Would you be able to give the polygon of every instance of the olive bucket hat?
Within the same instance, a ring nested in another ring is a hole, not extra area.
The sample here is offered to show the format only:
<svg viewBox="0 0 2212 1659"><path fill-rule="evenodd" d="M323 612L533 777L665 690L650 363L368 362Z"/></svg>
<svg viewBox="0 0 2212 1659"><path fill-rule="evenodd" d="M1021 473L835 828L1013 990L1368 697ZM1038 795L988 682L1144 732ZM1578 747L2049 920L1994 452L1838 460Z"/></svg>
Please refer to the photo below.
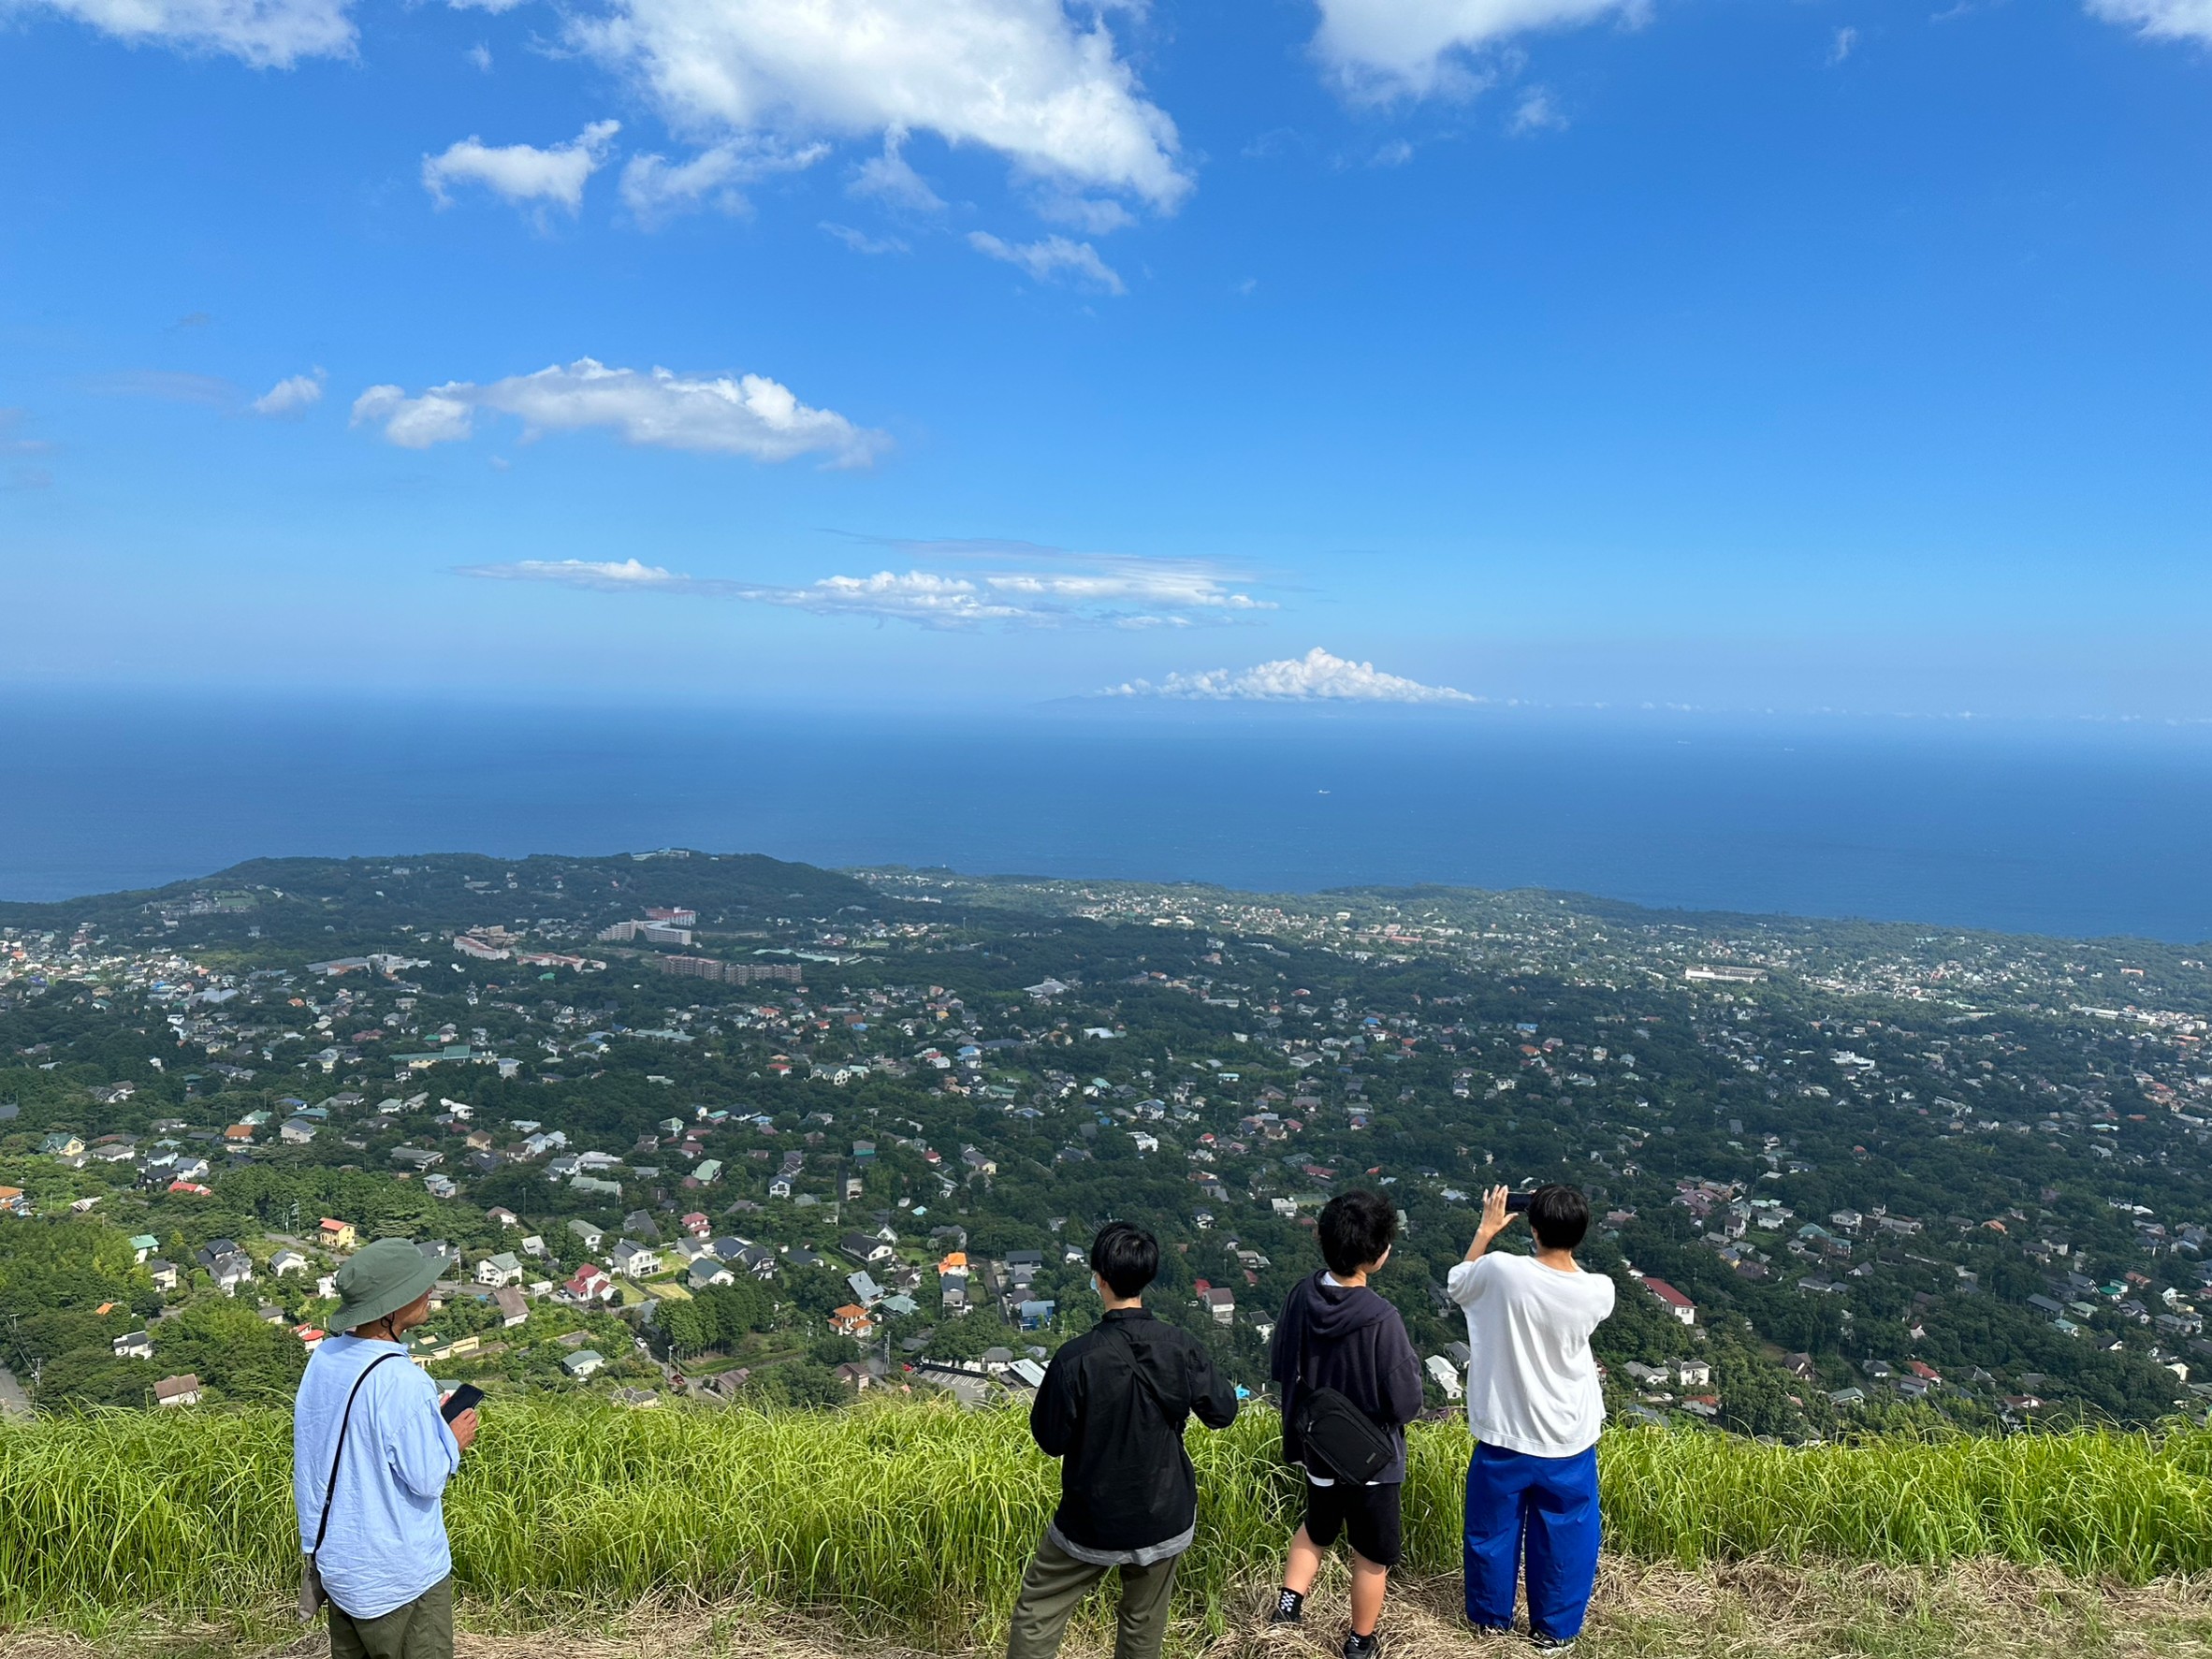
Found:
<svg viewBox="0 0 2212 1659"><path fill-rule="evenodd" d="M412 1303L433 1286L440 1275L440 1264L423 1255L413 1242L397 1237L373 1241L345 1261L336 1274L336 1288L342 1303L330 1320L332 1330L350 1331L383 1318Z"/></svg>

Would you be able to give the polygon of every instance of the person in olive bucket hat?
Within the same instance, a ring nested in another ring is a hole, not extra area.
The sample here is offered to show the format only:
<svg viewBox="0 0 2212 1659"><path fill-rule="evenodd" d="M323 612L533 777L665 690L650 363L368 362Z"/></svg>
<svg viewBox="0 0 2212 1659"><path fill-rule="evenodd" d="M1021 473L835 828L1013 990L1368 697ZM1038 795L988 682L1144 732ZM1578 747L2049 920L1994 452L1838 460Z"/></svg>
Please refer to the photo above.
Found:
<svg viewBox="0 0 2212 1659"><path fill-rule="evenodd" d="M333 1659L452 1659L453 1640L452 1562L442 1512L442 1492L477 1433L473 1408L444 1421L436 1385L409 1360L402 1334L424 1322L441 1264L405 1239L380 1239L347 1259L335 1276L341 1305L330 1324L337 1334L321 1343L309 1362L296 1400L294 1488L305 1568L300 1608L307 1616L327 1603Z"/></svg>

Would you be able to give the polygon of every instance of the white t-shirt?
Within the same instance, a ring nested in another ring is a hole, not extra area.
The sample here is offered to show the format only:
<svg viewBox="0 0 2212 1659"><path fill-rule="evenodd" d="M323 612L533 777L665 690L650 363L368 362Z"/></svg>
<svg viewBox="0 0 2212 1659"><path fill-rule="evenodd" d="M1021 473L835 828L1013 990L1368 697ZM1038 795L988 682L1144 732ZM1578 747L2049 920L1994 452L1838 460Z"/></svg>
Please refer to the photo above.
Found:
<svg viewBox="0 0 2212 1659"><path fill-rule="evenodd" d="M1466 1393L1471 1430L1485 1444L1540 1457L1571 1457L1596 1444L1605 1416L1601 1386L1589 1346L1590 1334L1615 1306L1615 1284L1606 1273L1559 1272L1527 1257L1507 1253L1491 1253L1451 1268L1447 1293L1465 1310L1471 1356Z"/></svg>

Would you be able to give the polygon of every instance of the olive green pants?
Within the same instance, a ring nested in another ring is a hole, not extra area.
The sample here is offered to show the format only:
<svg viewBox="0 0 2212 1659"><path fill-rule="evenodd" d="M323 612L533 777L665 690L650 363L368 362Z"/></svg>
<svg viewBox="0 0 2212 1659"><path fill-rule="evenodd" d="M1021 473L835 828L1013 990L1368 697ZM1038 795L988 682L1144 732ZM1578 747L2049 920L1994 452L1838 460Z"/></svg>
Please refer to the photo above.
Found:
<svg viewBox="0 0 2212 1659"><path fill-rule="evenodd" d="M1114 1659L1158 1659L1166 1632L1171 1594L1179 1556L1144 1566L1108 1567L1082 1562L1068 1554L1048 1537L1041 1538L1025 1576L1009 1634L1008 1659L1052 1659L1058 1652L1068 1623L1079 1605L1108 1572L1119 1571L1120 1582Z"/></svg>
<svg viewBox="0 0 2212 1659"><path fill-rule="evenodd" d="M415 1599L374 1619L357 1620L331 1602L328 1608L332 1659L452 1659L454 1652L453 1585L450 1576Z"/></svg>

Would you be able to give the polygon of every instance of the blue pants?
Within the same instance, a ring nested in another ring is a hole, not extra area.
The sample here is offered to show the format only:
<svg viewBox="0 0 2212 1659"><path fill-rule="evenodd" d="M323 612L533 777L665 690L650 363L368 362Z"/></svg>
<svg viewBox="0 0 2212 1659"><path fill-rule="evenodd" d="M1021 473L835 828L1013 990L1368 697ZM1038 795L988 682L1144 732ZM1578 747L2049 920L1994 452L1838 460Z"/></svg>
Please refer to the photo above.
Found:
<svg viewBox="0 0 2212 1659"><path fill-rule="evenodd" d="M1595 1448L1565 1458L1545 1458L1477 1444L1469 1467L1465 1494L1464 1573L1466 1614L1471 1623L1493 1629L1509 1628L1514 1619L1517 1582L1524 1554L1532 1635L1564 1641L1579 1635L1594 1581L1601 1531Z"/></svg>

